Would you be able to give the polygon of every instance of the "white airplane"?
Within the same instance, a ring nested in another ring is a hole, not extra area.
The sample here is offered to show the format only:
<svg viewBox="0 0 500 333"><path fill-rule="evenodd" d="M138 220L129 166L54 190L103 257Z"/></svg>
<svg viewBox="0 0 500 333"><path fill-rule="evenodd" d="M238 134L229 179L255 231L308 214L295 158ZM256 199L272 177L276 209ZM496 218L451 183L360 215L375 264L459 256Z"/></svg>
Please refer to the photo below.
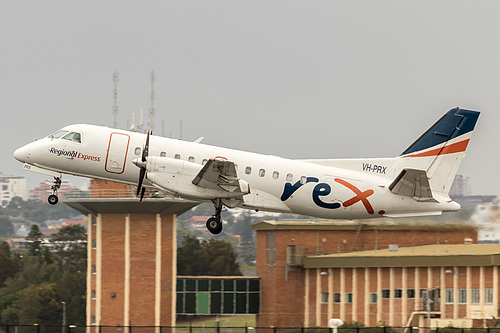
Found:
<svg viewBox="0 0 500 333"><path fill-rule="evenodd" d="M58 202L57 191L60 186L62 173L137 185L137 194L142 201L145 188L154 188L181 198L200 201L212 201L216 212L207 222L207 229L214 234L221 233L222 227L220 214L223 206L286 213L292 213L328 219L360 219L380 217L397 217L435 215L460 209L460 205L449 198L449 191L479 116L479 112L457 108L449 111L416 141L399 156L394 158L377 158L294 160L201 144L200 140L190 142L99 126L80 124L67 126L45 138L30 143L16 150L13 157L24 163L24 169L42 173L54 177L53 193L48 199L52 205Z"/></svg>

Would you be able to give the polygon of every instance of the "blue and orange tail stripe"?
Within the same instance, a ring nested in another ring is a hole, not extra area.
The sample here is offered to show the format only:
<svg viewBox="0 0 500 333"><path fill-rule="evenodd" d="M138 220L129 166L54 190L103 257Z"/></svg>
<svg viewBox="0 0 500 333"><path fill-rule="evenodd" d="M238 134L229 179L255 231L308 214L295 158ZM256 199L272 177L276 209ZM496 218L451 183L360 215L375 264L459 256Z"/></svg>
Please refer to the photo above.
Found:
<svg viewBox="0 0 500 333"><path fill-rule="evenodd" d="M460 153L465 151L469 142L471 132L473 131L479 116L480 112L456 108L449 111L428 130L423 135L401 154L401 156L410 157L427 157L441 155L445 154Z"/></svg>

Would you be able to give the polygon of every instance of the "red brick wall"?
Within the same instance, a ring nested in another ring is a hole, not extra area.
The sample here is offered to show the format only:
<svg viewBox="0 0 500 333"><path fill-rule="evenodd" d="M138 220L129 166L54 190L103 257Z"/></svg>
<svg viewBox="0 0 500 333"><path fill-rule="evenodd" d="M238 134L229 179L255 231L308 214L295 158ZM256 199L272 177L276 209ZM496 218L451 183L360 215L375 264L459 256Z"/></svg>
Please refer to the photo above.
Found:
<svg viewBox="0 0 500 333"><path fill-rule="evenodd" d="M99 306L101 316L100 325L137 325L152 326L158 324L155 320L155 305L158 300L160 304L160 325L172 326L175 321L175 310L172 305L175 298L174 284L176 277L176 258L175 217L170 215L161 216L161 256L160 299L156 300L156 281L157 253L156 240L157 230L156 215L151 214L145 215L134 214L130 215L130 225L129 252L130 256L129 295L129 323L125 322L125 313L126 273L125 269L126 261L126 214L108 214L101 216L101 263L102 267L101 274L92 274L90 284L93 290L97 290L97 279L101 281L101 293L96 300L89 299L90 305L90 315L97 314ZM97 249L91 249L89 269L94 265L98 265ZM94 225L92 229L92 238L97 239L97 229ZM110 293L115 293L113 298Z"/></svg>

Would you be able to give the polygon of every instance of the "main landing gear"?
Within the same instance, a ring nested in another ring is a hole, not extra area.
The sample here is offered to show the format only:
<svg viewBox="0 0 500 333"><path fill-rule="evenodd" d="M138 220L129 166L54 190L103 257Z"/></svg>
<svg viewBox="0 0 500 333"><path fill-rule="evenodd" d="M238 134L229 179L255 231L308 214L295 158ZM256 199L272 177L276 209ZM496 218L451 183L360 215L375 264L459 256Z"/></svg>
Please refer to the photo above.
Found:
<svg viewBox="0 0 500 333"><path fill-rule="evenodd" d="M52 193L53 194L49 195L48 200L49 204L54 205L58 203L58 198L57 194L58 190L61 186L62 181L61 181L60 177L54 177L54 185L51 186Z"/></svg>
<svg viewBox="0 0 500 333"><path fill-rule="evenodd" d="M222 230L223 229L221 217L220 215L223 207L222 203L220 199L217 199L213 200L215 211L214 215L207 220L206 225L207 229L213 234L219 234Z"/></svg>

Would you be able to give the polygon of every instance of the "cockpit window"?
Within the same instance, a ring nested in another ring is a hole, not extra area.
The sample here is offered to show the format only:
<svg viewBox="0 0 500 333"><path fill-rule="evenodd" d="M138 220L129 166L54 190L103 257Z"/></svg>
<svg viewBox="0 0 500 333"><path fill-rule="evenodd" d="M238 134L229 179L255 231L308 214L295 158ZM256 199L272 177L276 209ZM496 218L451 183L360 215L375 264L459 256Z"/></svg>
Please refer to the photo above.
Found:
<svg viewBox="0 0 500 333"><path fill-rule="evenodd" d="M81 137L80 133L74 132L70 132L62 137L62 139L63 139L79 143L81 143Z"/></svg>
<svg viewBox="0 0 500 333"><path fill-rule="evenodd" d="M56 138L54 139L60 138L69 132L66 130L60 130L48 136L50 138Z"/></svg>

